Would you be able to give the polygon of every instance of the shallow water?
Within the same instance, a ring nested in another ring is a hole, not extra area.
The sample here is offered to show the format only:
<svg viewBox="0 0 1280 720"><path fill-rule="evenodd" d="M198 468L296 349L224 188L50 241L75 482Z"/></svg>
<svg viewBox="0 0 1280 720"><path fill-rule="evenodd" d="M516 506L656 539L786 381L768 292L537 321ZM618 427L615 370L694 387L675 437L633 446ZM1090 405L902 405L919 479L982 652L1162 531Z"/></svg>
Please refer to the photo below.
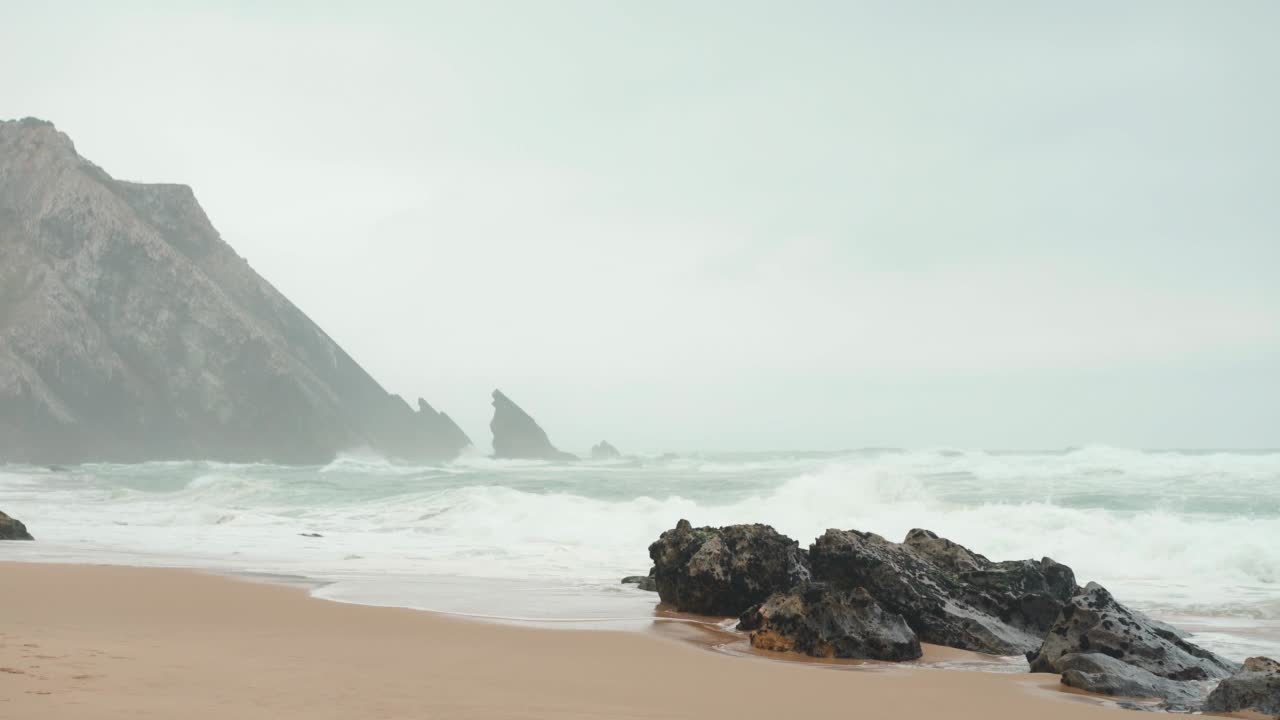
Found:
<svg viewBox="0 0 1280 720"><path fill-rule="evenodd" d="M334 600L421 608L563 627L642 627L652 623L656 596L617 583L620 577L648 571L647 544L682 517L700 525L764 521L806 544L828 527L870 529L897 541L912 527L927 527L994 559L1050 556L1073 567L1081 583L1097 579L1127 603L1196 630L1196 640L1237 660L1253 653L1280 655L1280 451L1141 451L1099 447L1040 453L869 450L838 453L709 454L570 464L497 461L473 456L445 466L398 466L370 457L347 456L320 468L185 462L43 468L0 465L0 508L26 521L39 543L0 545L0 558L179 566L294 575L325 583L313 592Z"/></svg>

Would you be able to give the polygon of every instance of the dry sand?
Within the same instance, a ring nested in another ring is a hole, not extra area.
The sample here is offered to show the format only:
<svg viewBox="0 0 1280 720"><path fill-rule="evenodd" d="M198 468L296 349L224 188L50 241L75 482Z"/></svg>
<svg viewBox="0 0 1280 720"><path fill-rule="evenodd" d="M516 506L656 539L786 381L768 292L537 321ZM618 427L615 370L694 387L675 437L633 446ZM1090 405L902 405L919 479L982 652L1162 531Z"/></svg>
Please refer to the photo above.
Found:
<svg viewBox="0 0 1280 720"><path fill-rule="evenodd" d="M1008 675L929 669L852 670L717 653L655 633L544 630L474 622L417 611L338 604L310 598L304 590L176 570L0 563L0 718L163 718L180 720L430 718L762 718L816 717L1047 720L1137 716L1059 692L1055 675Z"/></svg>

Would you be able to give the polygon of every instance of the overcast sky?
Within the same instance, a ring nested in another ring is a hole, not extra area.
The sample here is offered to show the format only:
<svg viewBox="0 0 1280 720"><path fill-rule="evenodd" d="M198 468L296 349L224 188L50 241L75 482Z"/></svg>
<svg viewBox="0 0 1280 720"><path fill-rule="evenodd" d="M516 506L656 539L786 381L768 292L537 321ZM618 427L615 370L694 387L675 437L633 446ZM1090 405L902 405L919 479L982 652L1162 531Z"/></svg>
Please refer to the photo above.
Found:
<svg viewBox="0 0 1280 720"><path fill-rule="evenodd" d="M1052 2L360 2L318 11L312 2L42 2L0 0L0 118L41 116L71 135L80 153L123 180L189 183L225 239L392 391L428 399L488 448L489 390L499 386L536 417L559 446L579 451L604 437L625 450L842 448L881 445L1016 448L1103 444L1149 447L1280 447L1280 2Z"/></svg>

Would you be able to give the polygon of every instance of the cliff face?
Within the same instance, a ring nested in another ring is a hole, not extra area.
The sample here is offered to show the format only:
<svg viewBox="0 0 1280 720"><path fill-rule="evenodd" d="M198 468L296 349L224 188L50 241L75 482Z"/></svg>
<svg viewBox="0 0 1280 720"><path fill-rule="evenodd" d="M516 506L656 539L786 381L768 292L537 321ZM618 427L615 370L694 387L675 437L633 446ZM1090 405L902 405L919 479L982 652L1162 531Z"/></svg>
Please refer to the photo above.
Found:
<svg viewBox="0 0 1280 720"><path fill-rule="evenodd" d="M421 400L417 411L381 387L351 357L222 241L187 186L120 182L78 155L71 141L47 122L28 119L0 123L0 461L47 463L197 458L232 461L325 462L344 449L367 447L396 458L419 461L450 459L470 442L453 421Z"/></svg>
<svg viewBox="0 0 1280 720"><path fill-rule="evenodd" d="M492 403L495 410L490 425L493 436L494 457L500 458L562 460L577 460L576 456L559 450L552 445L545 431L538 425L534 419L499 390L493 390Z"/></svg>

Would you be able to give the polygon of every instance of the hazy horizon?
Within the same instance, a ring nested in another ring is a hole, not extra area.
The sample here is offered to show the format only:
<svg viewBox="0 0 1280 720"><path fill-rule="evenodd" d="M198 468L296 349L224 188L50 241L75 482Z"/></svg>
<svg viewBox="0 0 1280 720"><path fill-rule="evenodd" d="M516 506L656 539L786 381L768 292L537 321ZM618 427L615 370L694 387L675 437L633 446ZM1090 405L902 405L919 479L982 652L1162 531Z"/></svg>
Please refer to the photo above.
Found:
<svg viewBox="0 0 1280 720"><path fill-rule="evenodd" d="M1280 448L1280 203L1280 101L1266 91L1280 63L1271 35L1280 14L1276 4L1084 3L1070 6L804 3L785 9L762 3L371 4L319 13L302 4L138 2L8 7L0 31L0 64L28 69L0 80L0 118L42 117L70 135L80 153L119 179L189 184L225 240L334 338L388 390L448 412L482 449L488 446L489 392L498 386L536 418L559 447L577 452L604 438L625 451L835 449L878 446L1049 449L1099 444L1149 448Z"/></svg>

